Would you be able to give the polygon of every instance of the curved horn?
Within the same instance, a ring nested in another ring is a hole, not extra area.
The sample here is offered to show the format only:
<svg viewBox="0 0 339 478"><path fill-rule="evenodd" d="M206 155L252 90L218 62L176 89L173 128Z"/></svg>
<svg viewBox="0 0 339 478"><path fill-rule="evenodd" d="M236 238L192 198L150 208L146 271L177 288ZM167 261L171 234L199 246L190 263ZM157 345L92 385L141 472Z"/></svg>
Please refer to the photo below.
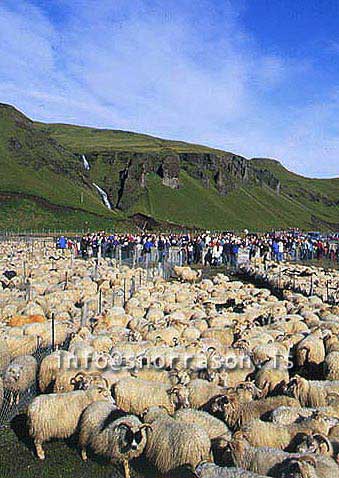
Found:
<svg viewBox="0 0 339 478"><path fill-rule="evenodd" d="M152 432L153 430L153 429L152 425L148 424L143 424L138 428L141 430L149 428Z"/></svg>
<svg viewBox="0 0 339 478"><path fill-rule="evenodd" d="M330 441L328 437L325 435L321 433L315 433L317 434L313 434L313 438L317 440L320 443L318 444L322 443L325 444L327 448L327 452L330 453L332 452L332 446Z"/></svg>
<svg viewBox="0 0 339 478"><path fill-rule="evenodd" d="M301 462L305 462L310 464L314 467L316 467L317 462L315 457L311 455L305 455L307 456L302 456L297 459L297 461Z"/></svg>
<svg viewBox="0 0 339 478"><path fill-rule="evenodd" d="M78 372L75 376L71 378L70 382L71 384L75 384L84 379L86 375L86 373L82 372Z"/></svg>

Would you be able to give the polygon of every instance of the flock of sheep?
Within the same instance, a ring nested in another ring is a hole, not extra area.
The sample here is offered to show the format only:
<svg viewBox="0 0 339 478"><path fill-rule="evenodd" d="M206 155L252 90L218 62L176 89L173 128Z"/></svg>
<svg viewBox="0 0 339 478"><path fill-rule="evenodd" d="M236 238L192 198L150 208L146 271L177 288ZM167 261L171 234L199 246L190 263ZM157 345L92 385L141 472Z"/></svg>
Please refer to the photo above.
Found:
<svg viewBox="0 0 339 478"><path fill-rule="evenodd" d="M203 478L338 478L339 471L339 307L325 302L316 295L307 296L287 289L281 301L269 291L218 273L211 279L202 279L200 273L185 267L175 267L176 280L166 281L158 275L147 282L144 269L130 269L111 260L74 260L68 251L59 256L49 246L36 248L34 256L26 245L4 243L0 263L3 275L0 296L0 411L6 389L10 396L10 403L19 402L21 394L38 384L39 393L27 407L27 426L39 459L45 459L44 444L53 439L65 439L76 434L81 458L86 461L88 451L123 466L126 478L130 476L130 460L144 459L160 474L180 473ZM37 348L51 350L39 364L35 357Z"/></svg>
<svg viewBox="0 0 339 478"><path fill-rule="evenodd" d="M335 269L327 269L310 265L304 265L296 263L279 263L272 261L266 263L253 261L252 263L242 265L243 272L257 280L262 281L274 287L283 288L292 288L299 291L304 294L309 295L315 294L327 301L335 302L339 303L339 271Z"/></svg>

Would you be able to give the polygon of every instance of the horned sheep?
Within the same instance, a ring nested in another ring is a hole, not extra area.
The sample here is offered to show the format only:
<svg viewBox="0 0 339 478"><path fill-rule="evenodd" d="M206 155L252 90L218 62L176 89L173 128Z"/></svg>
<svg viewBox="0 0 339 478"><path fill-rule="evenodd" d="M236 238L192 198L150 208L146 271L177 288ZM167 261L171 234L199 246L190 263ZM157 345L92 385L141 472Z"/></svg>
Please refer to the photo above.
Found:
<svg viewBox="0 0 339 478"><path fill-rule="evenodd" d="M79 428L79 444L83 460L87 460L86 448L89 447L97 454L106 457L113 463L117 462L123 464L126 478L130 478L129 461L139 457L143 452L146 445L146 428L151 426L143 423L136 417L132 415L122 416L119 410L114 404L102 400L91 403L86 409L81 418Z"/></svg>
<svg viewBox="0 0 339 478"><path fill-rule="evenodd" d="M237 432L233 437L230 443L232 457L235 465L250 471L278 478L281 477L289 462L293 460L303 459L307 455L298 453L288 453L275 448L263 447L254 447L249 444L247 440L243 437L241 432ZM336 462L330 457L319 455L314 455L314 459L316 463L317 470L323 478L334 478L338 476L339 468Z"/></svg>
<svg viewBox="0 0 339 478"><path fill-rule="evenodd" d="M124 411L131 414L140 415L148 408L152 406L162 406L167 409L170 414L173 414L177 408L184 407L188 407L188 391L184 386L180 385L172 387L167 384L157 383L136 378L131 377L122 379L113 386L113 395L118 407Z"/></svg>

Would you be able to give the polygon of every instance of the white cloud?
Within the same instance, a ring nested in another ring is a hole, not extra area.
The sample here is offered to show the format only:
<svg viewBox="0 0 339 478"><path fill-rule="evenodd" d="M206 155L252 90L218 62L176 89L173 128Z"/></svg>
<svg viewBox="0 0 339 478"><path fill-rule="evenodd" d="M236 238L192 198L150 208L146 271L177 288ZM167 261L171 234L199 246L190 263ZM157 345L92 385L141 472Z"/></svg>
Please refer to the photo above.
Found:
<svg viewBox="0 0 339 478"><path fill-rule="evenodd" d="M276 157L293 170L310 175L334 175L339 173L337 157L339 146L333 124L338 126L337 111L333 97L315 98L302 97L302 84L314 75L312 64L261 52L255 42L242 27L237 10L231 2L223 2L222 7L207 0L171 2L140 0L101 0L99 9L96 2L88 0L50 2L55 8L40 9L33 1L5 0L0 6L0 93L2 101L12 103L35 119L58 122L67 122L145 132L165 137L203 143L233 151L248 157L257 156Z"/></svg>

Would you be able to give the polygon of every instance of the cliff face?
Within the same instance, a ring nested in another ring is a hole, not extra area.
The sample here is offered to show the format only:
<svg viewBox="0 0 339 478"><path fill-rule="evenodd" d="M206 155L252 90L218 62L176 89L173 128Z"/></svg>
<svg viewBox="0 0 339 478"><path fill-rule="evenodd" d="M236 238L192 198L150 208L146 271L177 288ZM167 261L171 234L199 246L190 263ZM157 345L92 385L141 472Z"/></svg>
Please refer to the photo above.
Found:
<svg viewBox="0 0 339 478"><path fill-rule="evenodd" d="M206 189L214 188L223 196L247 184L256 184L265 185L278 192L279 188L279 181L270 171L254 168L248 160L242 157L226 153L222 156L208 153L186 153L176 154L172 152L152 153L139 153L116 151L117 152L97 153L93 152L86 156L93 169L98 164L104 164L104 169L106 173L102 178L102 186L108 194L113 205L117 208L124 210L129 209L147 187L147 175L152 172L160 177L163 185L172 189L180 189L180 172L184 171L194 178L199 180Z"/></svg>

